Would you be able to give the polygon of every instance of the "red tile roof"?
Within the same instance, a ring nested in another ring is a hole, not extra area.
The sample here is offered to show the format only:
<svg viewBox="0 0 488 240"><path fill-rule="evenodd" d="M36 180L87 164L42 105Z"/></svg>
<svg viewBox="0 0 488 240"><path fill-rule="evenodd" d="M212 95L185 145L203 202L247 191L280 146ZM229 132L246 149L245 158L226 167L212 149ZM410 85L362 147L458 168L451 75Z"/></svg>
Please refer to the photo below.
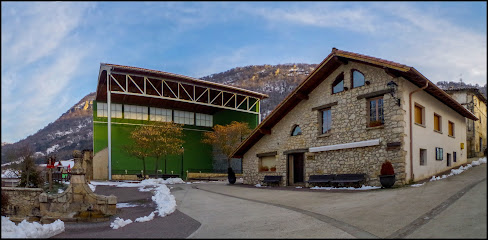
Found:
<svg viewBox="0 0 488 240"><path fill-rule="evenodd" d="M429 86L424 90L463 116L474 120L478 120L476 116L455 100L448 94L439 88L414 68L398 63L378 58L337 49L333 48L331 53L318 65L310 75L306 78L279 104L275 108L266 119L258 125L246 140L244 140L232 155L235 157L242 157L244 153L256 143L265 133L269 133L272 127L277 123L290 111L306 96L326 78L332 72L343 63L341 59L360 62L387 69L403 77L414 84L419 87L425 86L428 81Z"/></svg>

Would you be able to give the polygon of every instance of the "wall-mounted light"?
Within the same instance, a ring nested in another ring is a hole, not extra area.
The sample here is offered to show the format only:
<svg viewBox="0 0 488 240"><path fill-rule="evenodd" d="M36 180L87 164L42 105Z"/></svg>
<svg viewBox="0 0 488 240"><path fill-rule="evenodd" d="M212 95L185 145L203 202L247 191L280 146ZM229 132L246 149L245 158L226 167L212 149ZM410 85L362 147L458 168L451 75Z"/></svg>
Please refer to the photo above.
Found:
<svg viewBox="0 0 488 240"><path fill-rule="evenodd" d="M394 100L395 99L397 102L398 106L400 106L400 99L395 96L396 91L397 93L398 86L394 81L390 81L387 85L387 86L390 90L390 93Z"/></svg>

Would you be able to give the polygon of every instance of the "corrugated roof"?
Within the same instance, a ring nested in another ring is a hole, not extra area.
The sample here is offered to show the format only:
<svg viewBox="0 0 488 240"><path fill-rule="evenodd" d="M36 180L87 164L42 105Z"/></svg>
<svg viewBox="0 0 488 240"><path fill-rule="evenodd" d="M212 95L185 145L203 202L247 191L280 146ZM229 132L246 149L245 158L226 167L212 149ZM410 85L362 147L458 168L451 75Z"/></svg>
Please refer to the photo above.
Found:
<svg viewBox="0 0 488 240"><path fill-rule="evenodd" d="M425 86L427 81L430 85L424 90L463 116L474 120L478 120L476 116L455 100L448 94L434 84L414 68L406 65L378 58L341 50L333 48L331 53L318 65L316 69L299 84L270 114L265 120L258 125L246 140L242 142L232 155L235 157L240 157L265 134L270 133L272 127L278 122L302 100L307 98L308 94L345 61L355 61L387 69L393 74L403 77L419 87Z"/></svg>

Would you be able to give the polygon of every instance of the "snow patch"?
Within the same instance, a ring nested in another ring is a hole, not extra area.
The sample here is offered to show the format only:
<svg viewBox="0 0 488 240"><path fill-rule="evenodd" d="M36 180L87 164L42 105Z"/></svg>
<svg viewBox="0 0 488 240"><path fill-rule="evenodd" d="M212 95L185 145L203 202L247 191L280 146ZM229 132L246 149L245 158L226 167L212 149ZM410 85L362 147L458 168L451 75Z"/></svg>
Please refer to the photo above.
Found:
<svg viewBox="0 0 488 240"><path fill-rule="evenodd" d="M52 146L46 150L46 154L50 154L50 153L55 151L55 150L59 148L59 144L55 144L57 145Z"/></svg>
<svg viewBox="0 0 488 240"><path fill-rule="evenodd" d="M31 223L24 220L17 225L8 218L10 217L1 216L1 234L2 238L49 238L55 235L59 234L65 230L64 222L59 219L52 223L48 224L41 225L40 223L36 222Z"/></svg>
<svg viewBox="0 0 488 240"><path fill-rule="evenodd" d="M118 217L114 220L115 221L111 223L110 226L113 229L117 229L125 226L133 222L129 219L125 220Z"/></svg>
<svg viewBox="0 0 488 240"><path fill-rule="evenodd" d="M474 166L477 166L481 164L486 163L487 159L486 157L482 158L478 158L480 159L474 161L469 164L465 165L467 166L462 166L457 169L451 169L451 171L448 175L436 176L431 176L433 177L429 180L431 181L435 181L439 180L444 179L453 175L457 175Z"/></svg>
<svg viewBox="0 0 488 240"><path fill-rule="evenodd" d="M151 211L151 214L147 216L137 218L136 220L135 218L135 222L145 222L150 221L154 219L155 213L157 211L153 211L152 213Z"/></svg>
<svg viewBox="0 0 488 240"><path fill-rule="evenodd" d="M117 203L116 206L116 208L122 208L135 207L140 206L136 204L126 203Z"/></svg>
<svg viewBox="0 0 488 240"><path fill-rule="evenodd" d="M162 185L157 188L156 189L155 194L156 195L152 196L152 200L157 203L157 209L159 216L163 217L174 212L176 209L176 205L175 196L171 195L170 191L166 185Z"/></svg>

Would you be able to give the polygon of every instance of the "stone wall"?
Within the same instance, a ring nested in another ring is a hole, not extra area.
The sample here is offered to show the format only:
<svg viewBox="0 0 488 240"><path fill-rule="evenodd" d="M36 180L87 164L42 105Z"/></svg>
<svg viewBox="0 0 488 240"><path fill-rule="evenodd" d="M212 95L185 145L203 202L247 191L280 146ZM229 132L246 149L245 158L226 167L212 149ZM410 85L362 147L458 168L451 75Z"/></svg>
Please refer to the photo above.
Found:
<svg viewBox="0 0 488 240"><path fill-rule="evenodd" d="M367 177L367 185L380 186L378 177L382 163L386 160L390 160L393 164L397 177L396 185L405 184L405 158L406 152L400 147L404 145L404 129L406 124L404 120L405 110L398 106L389 93L383 95L385 125L377 127L367 127L368 115L367 111L368 101L365 97L358 100L358 96L387 89L387 83L393 79L399 86L398 91L402 91L404 78L393 78L382 69L359 63L350 62L346 65L342 65L330 75L308 95L309 100L303 100L276 124L271 130L271 135L266 135L249 149L243 158L244 178L244 184L259 184L265 175L283 175L282 185L287 185L287 155L285 151L315 147L348 143L376 139L380 139L380 145L312 153L307 151L304 158L305 182L313 174L365 173ZM321 134L320 121L320 111L311 109L315 107L336 102L338 104L331 107L332 123L331 132L325 135ZM277 172L259 172L259 159L256 154L277 151ZM366 79L371 84L351 89L351 69L356 69L363 73ZM332 83L342 71L344 75L344 86L350 89L332 95ZM291 131L295 125L299 125L303 135L291 136ZM393 148L388 148L387 143L399 142L400 146ZM406 104L403 98L401 105Z"/></svg>
<svg viewBox="0 0 488 240"><path fill-rule="evenodd" d="M1 189L3 193L7 194L9 198L9 205L7 213L10 217L17 218L40 217L40 212L39 195L44 191L40 188L28 188L6 187L2 187Z"/></svg>

